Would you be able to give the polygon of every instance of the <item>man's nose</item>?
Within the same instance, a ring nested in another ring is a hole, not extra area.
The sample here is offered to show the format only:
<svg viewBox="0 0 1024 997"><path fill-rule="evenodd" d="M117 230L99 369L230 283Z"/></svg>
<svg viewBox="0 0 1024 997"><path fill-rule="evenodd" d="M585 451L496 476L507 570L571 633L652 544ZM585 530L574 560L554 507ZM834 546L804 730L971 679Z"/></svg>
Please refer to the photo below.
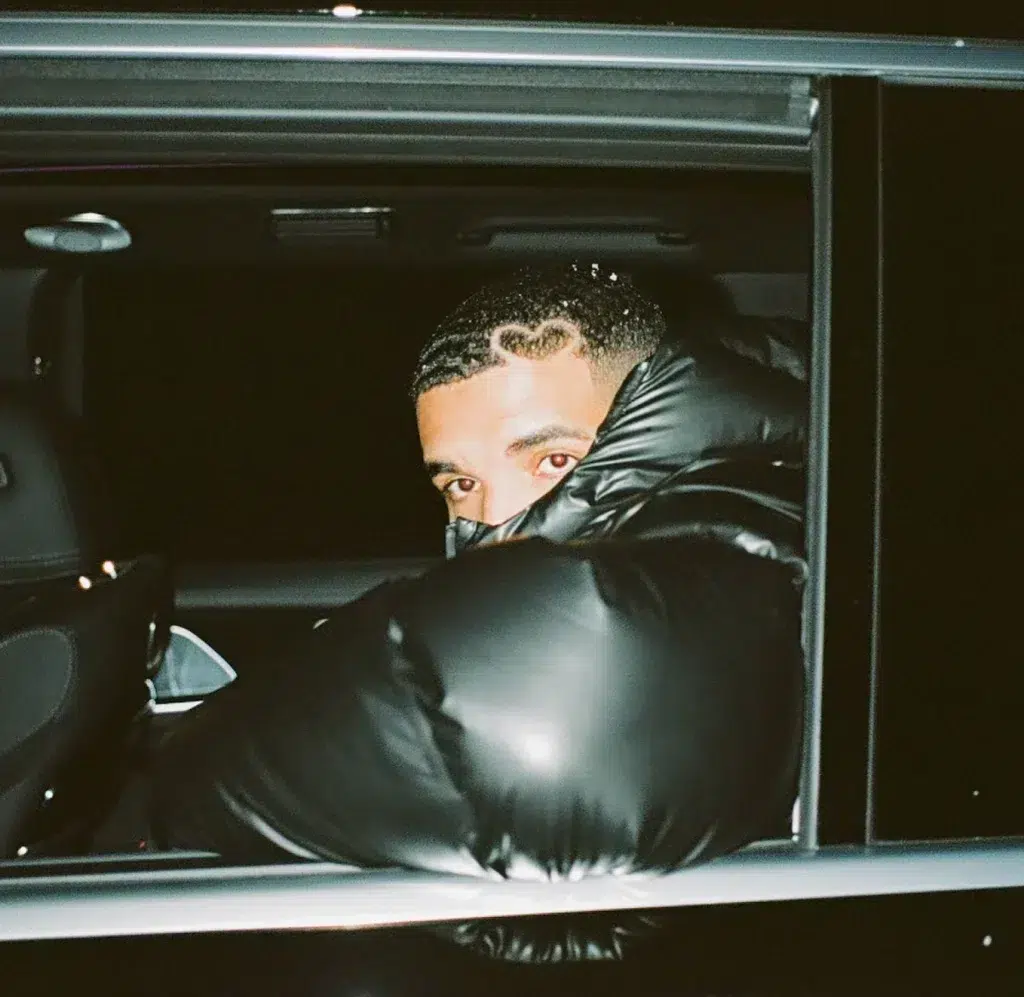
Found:
<svg viewBox="0 0 1024 997"><path fill-rule="evenodd" d="M526 483L512 481L495 484L485 489L480 511L481 521L490 527L502 524L529 506L539 496L533 495Z"/></svg>

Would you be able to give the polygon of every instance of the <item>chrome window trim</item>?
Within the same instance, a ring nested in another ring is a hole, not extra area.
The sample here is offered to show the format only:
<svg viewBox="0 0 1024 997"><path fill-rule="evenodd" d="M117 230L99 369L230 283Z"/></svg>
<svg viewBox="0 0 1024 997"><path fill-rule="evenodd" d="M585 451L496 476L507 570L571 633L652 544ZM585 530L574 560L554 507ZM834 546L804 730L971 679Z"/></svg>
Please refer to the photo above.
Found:
<svg viewBox="0 0 1024 997"><path fill-rule="evenodd" d="M804 650L808 667L804 717L804 746L798 818L795 822L800 844L807 849L817 849L821 741L829 454L831 269L832 231L832 159L830 101L827 85L819 95L819 111L812 143L813 239L812 312L806 519L808 579L804 595Z"/></svg>
<svg viewBox="0 0 1024 997"><path fill-rule="evenodd" d="M390 870L357 872L322 864L243 868L194 868L79 875L40 875L0 879L0 941L310 929L361 929L467 919L517 917L563 913L939 893L1024 887L1024 838L939 844L823 848L814 854L782 846L755 847L702 866L667 875L601 876L574 882L515 882Z"/></svg>
<svg viewBox="0 0 1024 997"><path fill-rule="evenodd" d="M884 366L885 344L884 311L884 254L885 248L883 167L884 149L882 128L885 105L884 100L879 103L877 142L879 153L877 164L877 179L879 195L877 209L877 251L876 358L877 369L874 426L877 441L875 455L873 501L874 513L873 574L871 596L873 626L870 653L870 695L869 699L865 815L865 842L870 846L876 841L876 782L878 702L880 691L880 631L883 543L883 477L885 440L884 425L885 375Z"/></svg>
<svg viewBox="0 0 1024 997"><path fill-rule="evenodd" d="M429 62L609 68L678 69L840 75L892 75L902 79L929 77L952 82L971 80L1024 80L1024 46L959 38L894 38L758 31L697 30L584 25L373 18L344 20L322 16L293 17L114 15L32 15L0 14L0 57L174 59Z"/></svg>
<svg viewBox="0 0 1024 997"><path fill-rule="evenodd" d="M22 44L10 38L13 21L0 19L0 157L16 166L52 162L147 163L275 160L283 164L351 161L607 166L707 166L804 170L814 108L810 78L795 75L697 71L684 65L652 68L614 59L587 64L511 61L498 54L492 59L461 58L453 41L440 33L431 51L348 44L347 36L323 35L324 47L295 48L284 44L272 21L267 45L207 45L206 19L177 24L178 39L165 46L124 43L139 36L133 21L117 22L120 30L101 44L81 48L72 36L54 44ZM228 26L244 35L252 25L241 18ZM507 52L520 56L514 40Z"/></svg>
<svg viewBox="0 0 1024 997"><path fill-rule="evenodd" d="M886 38L809 34L372 18L204 16L0 16L0 161L19 168L70 162L107 165L230 162L463 164L805 170L817 103L810 90L816 77L854 75L958 85L1024 86L1024 46L962 39Z"/></svg>

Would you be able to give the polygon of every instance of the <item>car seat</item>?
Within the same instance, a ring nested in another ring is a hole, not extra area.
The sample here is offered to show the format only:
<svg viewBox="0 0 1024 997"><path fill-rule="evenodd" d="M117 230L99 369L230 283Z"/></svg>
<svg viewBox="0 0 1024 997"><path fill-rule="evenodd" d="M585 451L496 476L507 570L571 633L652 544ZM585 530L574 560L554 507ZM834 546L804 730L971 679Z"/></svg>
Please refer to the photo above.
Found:
<svg viewBox="0 0 1024 997"><path fill-rule="evenodd" d="M0 859L70 854L82 847L121 780L132 745L140 737L156 671L166 646L173 593L164 562L150 555L121 561L109 504L94 455L90 451L79 420L66 413L47 378L38 343L27 371L0 369Z"/></svg>

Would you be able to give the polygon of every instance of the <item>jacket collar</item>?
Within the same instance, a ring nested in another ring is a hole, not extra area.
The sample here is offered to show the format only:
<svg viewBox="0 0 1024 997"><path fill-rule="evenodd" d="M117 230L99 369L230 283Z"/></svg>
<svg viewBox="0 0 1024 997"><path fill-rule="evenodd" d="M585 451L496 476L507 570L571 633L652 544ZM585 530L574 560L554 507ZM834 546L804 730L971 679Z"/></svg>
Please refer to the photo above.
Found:
<svg viewBox="0 0 1024 997"><path fill-rule="evenodd" d="M500 525L492 526L460 518L446 526L446 554L450 558L472 547L534 536L560 542L600 537L613 530L618 509L674 477L697 475L717 464L751 461L801 462L804 439L806 403L804 384L786 372L737 354L718 343L674 342L663 346L632 370L620 389L588 455L555 488L525 510Z"/></svg>

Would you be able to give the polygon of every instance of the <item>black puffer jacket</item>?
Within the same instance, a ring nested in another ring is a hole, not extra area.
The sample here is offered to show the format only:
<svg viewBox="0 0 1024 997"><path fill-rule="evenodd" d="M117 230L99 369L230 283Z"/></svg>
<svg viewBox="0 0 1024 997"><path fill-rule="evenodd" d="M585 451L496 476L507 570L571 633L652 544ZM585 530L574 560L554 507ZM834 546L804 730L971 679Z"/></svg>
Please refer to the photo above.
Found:
<svg viewBox="0 0 1024 997"><path fill-rule="evenodd" d="M289 854L370 866L400 866L478 876L547 879L639 870L668 870L709 859L784 827L794 799L802 735L801 558L805 392L794 372L719 342L667 345L629 375L589 455L553 492L500 528L458 521L448 532L450 560L420 579L381 588L341 610L274 670L244 676L186 719L157 755L152 787L164 846L216 850L231 860L278 860ZM615 956L643 919L556 919L536 925L499 922L443 929L459 942L499 957L534 961Z"/></svg>

